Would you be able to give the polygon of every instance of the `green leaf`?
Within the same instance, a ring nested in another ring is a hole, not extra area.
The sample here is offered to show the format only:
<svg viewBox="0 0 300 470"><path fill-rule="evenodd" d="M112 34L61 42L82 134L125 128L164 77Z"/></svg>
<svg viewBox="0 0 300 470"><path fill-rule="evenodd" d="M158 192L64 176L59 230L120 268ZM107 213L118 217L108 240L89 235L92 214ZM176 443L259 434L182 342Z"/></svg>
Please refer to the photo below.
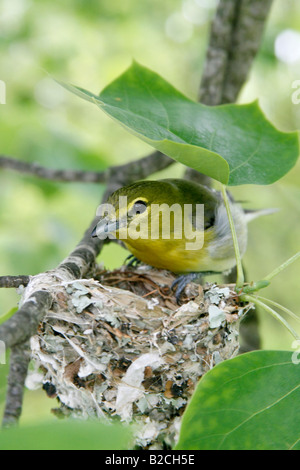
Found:
<svg viewBox="0 0 300 470"><path fill-rule="evenodd" d="M298 359L293 361L293 351L256 351L241 355L235 358L219 364L202 378L184 414L181 429L180 438L175 449L246 450L269 450L300 449L300 365Z"/></svg>
<svg viewBox="0 0 300 470"><path fill-rule="evenodd" d="M94 421L86 421L70 419L66 419L62 421L55 421L45 422L41 424L24 426L17 428L5 429L0 432L0 450L123 450L127 450L130 437L130 433L129 428L119 424L113 424L107 425Z"/></svg>
<svg viewBox="0 0 300 470"><path fill-rule="evenodd" d="M298 156L298 133L284 133L277 130L264 116L257 102L244 105L233 104L213 107L209 107L192 101L178 91L160 76L133 61L132 66L103 90L99 96L77 87L64 85L67 89L100 107L103 111L145 142L183 164L193 168L225 184L231 185L248 184L269 184L278 180L294 166Z"/></svg>
<svg viewBox="0 0 300 470"><path fill-rule="evenodd" d="M4 314L0 315L0 325L6 321L15 314L18 310L18 308L17 307L13 307L13 308L9 310L9 311Z"/></svg>

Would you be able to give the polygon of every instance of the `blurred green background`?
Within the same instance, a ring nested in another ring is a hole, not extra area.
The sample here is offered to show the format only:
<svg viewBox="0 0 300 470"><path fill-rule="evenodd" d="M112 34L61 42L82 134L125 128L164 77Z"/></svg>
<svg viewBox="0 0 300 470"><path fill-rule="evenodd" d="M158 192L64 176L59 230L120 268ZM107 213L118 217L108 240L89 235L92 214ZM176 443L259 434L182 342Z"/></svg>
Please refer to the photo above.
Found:
<svg viewBox="0 0 300 470"><path fill-rule="evenodd" d="M93 106L70 94L55 83L52 78L72 83L96 93L127 68L133 59L157 72L188 96L196 100L204 61L210 23L217 0L124 0L120 1L102 0L1 0L0 5L0 79L6 83L6 105L0 104L1 154L55 168L68 168L102 170L113 164L124 163L147 154L153 149L128 133ZM75 246L94 215L104 187L96 185L48 182L8 171L0 171L0 275L34 274L54 268ZM300 2L296 0L275 0L266 27L261 49L256 59L249 78L240 95L239 102L248 102L258 98L261 106L268 118L281 130L292 131L300 128L300 104L292 104L293 82L300 79ZM235 187L231 190L235 197L246 202L245 207L257 208L278 207L279 213L251 222L249 244L245 262L248 279L257 281L299 250L300 226L300 163L278 183L268 187L250 186ZM298 313L300 304L299 261L276 278L262 294ZM274 320L262 312L260 316L260 328L264 348L291 349L293 338ZM22 422L33 422L48 414L53 402L36 391L26 393ZM122 248L107 246L99 258L109 268L119 267L127 254ZM12 290L0 290L0 315L17 305L18 295ZM154 177L181 176L185 168L178 164ZM0 365L0 401L3 402L7 367ZM292 326L299 330L299 326L291 321Z"/></svg>

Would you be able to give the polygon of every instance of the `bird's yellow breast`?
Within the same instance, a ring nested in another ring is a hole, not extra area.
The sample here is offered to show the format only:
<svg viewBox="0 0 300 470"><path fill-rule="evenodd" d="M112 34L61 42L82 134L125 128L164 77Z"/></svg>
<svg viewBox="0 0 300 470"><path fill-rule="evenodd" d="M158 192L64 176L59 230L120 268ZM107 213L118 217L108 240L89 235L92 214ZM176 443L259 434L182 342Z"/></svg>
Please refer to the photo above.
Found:
<svg viewBox="0 0 300 470"><path fill-rule="evenodd" d="M176 273L184 273L202 271L208 271L213 270L212 261L209 255L208 248L209 243L213 236L213 231L207 231L204 235L204 242L202 248L198 249L187 249L188 240L183 239L175 240L168 240L158 239L160 240L142 239L132 240L130 239L124 240L125 244L130 252L141 261L154 267L161 269L166 269Z"/></svg>

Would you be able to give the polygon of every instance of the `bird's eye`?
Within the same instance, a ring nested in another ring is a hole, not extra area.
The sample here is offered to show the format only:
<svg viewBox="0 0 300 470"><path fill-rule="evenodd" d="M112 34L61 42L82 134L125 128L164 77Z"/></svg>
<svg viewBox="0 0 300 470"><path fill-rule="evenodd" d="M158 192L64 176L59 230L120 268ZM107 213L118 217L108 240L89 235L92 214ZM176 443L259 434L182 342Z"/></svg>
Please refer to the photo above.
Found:
<svg viewBox="0 0 300 470"><path fill-rule="evenodd" d="M146 211L147 209L147 205L145 201L139 200L137 201L136 201L130 211L131 214L140 214Z"/></svg>

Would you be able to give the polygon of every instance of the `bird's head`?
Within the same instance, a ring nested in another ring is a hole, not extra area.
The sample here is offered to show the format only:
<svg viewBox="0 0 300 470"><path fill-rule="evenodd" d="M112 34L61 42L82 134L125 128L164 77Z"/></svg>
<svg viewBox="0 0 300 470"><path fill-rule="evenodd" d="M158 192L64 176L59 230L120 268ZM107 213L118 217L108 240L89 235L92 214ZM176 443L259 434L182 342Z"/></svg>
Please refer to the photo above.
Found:
<svg viewBox="0 0 300 470"><path fill-rule="evenodd" d="M121 188L116 191L108 198L107 203L100 206L98 212L100 219L91 236L97 236L105 239L108 235L112 238L125 239L130 236L128 229L132 228L131 233L139 226L139 234L141 238L146 238L149 236L150 226L149 222L153 208L157 205L165 204L171 207L174 196L175 187L173 190L167 182L159 181L141 181Z"/></svg>

